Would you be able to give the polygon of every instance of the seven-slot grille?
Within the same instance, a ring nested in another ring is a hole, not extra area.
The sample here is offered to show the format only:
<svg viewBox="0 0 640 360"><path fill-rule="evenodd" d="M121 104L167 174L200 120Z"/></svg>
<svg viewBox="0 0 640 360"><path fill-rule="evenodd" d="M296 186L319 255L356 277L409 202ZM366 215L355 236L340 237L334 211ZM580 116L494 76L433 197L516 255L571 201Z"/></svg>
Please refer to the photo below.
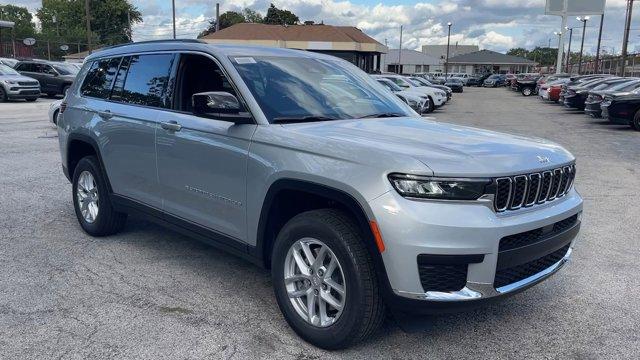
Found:
<svg viewBox="0 0 640 360"><path fill-rule="evenodd" d="M566 195L572 187L575 176L575 164L562 167L537 173L499 178L495 180L495 185L496 193L494 199L494 208L499 212L527 207L551 201Z"/></svg>
<svg viewBox="0 0 640 360"><path fill-rule="evenodd" d="M19 80L18 85L23 86L38 86L39 84L39 82L35 81L20 81Z"/></svg>

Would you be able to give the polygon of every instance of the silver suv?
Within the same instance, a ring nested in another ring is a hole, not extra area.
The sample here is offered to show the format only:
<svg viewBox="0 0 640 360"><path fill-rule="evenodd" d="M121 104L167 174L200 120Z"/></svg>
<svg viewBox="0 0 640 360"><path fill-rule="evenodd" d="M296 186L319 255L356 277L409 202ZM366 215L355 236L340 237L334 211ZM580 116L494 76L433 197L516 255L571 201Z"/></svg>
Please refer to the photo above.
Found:
<svg viewBox="0 0 640 360"><path fill-rule="evenodd" d="M471 307L523 290L549 277L566 263L580 226L582 199L573 186L575 175L574 157L560 146L550 142L431 121L422 117L358 68L332 56L286 49L227 45L215 46L195 41L167 41L134 44L107 49L89 56L60 109L58 127L63 169L72 184L72 198L79 224L88 234L102 237L122 230L128 213L136 212L247 259L271 271L277 302L287 322L304 339L324 349L343 348L368 336L383 322L384 314L431 313Z"/></svg>

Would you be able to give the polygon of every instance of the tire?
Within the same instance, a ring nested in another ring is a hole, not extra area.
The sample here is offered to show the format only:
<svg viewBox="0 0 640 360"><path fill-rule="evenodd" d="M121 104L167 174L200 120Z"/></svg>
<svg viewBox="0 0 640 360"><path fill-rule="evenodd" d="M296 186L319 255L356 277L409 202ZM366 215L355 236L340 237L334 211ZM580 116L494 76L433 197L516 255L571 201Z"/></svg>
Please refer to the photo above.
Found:
<svg viewBox="0 0 640 360"><path fill-rule="evenodd" d="M640 131L640 110L635 113L634 117L630 123L631 126L634 130L639 131Z"/></svg>
<svg viewBox="0 0 640 360"><path fill-rule="evenodd" d="M7 100L7 96L5 91L3 87L1 85L0 88L0 103L3 102L5 102Z"/></svg>
<svg viewBox="0 0 640 360"><path fill-rule="evenodd" d="M331 350L345 348L368 337L378 329L384 319L385 309L372 259L354 222L343 212L331 209L321 209L301 213L288 221L277 236L272 255L272 276L276 299L285 319L291 327L301 338L318 347ZM309 269L319 269L307 279L285 284L285 276L289 276L292 262L295 269L300 269L298 260L292 254L296 251L304 266L308 266L304 250L293 250L306 242L309 246L308 251L317 258L322 246L326 246L322 267L318 268L315 263ZM326 289L334 301L343 304L341 312L330 306L330 302L324 302L326 308L325 315L333 314L328 323L322 324L321 302L313 304L313 311L320 314L309 320L307 309L309 296L326 296ZM333 285L327 286L326 278L318 277L329 274L333 257L339 263L331 273ZM335 284L340 285L341 278L344 297L340 295ZM308 294L290 298L289 293L303 293ZM337 271L342 277L335 278ZM295 305L299 300L301 305Z"/></svg>
<svg viewBox="0 0 640 360"><path fill-rule="evenodd" d="M426 113L432 113L435 109L435 105L432 97L430 96L428 96L429 102L429 107Z"/></svg>
<svg viewBox="0 0 640 360"><path fill-rule="evenodd" d="M107 183L99 162L95 156L88 156L81 159L78 163L74 171L72 185L72 192L74 208L78 221L85 232L92 236L97 237L111 235L120 231L125 226L127 215L124 213L116 212L113 208L110 198ZM96 210L93 220L88 219L83 213L78 194L80 192L83 194L90 194L90 196L97 199L94 205L88 204L87 209L89 214L93 215L92 210ZM84 182L83 188L90 191L86 191L79 189L79 180Z"/></svg>
<svg viewBox="0 0 640 360"><path fill-rule="evenodd" d="M533 89L529 87L524 87L521 92L522 92L522 95L527 96L531 96L533 93Z"/></svg>
<svg viewBox="0 0 640 360"><path fill-rule="evenodd" d="M54 125L57 125L58 118L59 112L59 110L56 110L53 115L52 118L52 122L53 120Z"/></svg>
<svg viewBox="0 0 640 360"><path fill-rule="evenodd" d="M29 102L34 102L39 98L35 97L37 98L26 98L25 100Z"/></svg>

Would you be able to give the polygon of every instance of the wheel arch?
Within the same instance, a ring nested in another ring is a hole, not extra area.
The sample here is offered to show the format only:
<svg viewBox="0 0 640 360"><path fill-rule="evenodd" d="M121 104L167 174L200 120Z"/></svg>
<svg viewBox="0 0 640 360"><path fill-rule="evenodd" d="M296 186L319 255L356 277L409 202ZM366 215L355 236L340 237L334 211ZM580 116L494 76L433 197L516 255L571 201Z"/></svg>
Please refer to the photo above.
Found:
<svg viewBox="0 0 640 360"><path fill-rule="evenodd" d="M256 247L256 255L261 258L265 268L270 268L271 253L275 239L280 229L290 218L303 211L326 207L338 208L352 215L354 220L360 231L367 249L374 260L374 264L378 272L382 272L386 280L382 258L376 246L374 236L371 230L369 216L360 202L354 197L345 191L326 185L299 179L285 178L277 180L269 187L262 205L257 228ZM303 206L284 209L279 207L293 195L300 201L310 201Z"/></svg>
<svg viewBox="0 0 640 360"><path fill-rule="evenodd" d="M80 134L75 134L71 133L68 137L66 149L66 164L62 164L65 168L65 173L70 181L73 177L74 171L80 159L87 156L94 155L98 160L101 168L102 174L106 180L109 192L112 192L112 188L108 177L106 171L97 141L88 135Z"/></svg>

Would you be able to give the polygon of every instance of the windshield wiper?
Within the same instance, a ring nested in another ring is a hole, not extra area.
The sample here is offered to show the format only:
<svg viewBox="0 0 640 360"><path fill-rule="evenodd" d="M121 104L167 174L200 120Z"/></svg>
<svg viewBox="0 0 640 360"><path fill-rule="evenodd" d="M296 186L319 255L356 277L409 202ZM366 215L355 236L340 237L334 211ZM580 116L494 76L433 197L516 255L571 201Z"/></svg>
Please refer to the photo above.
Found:
<svg viewBox="0 0 640 360"><path fill-rule="evenodd" d="M359 119L372 118L378 118L397 117L402 117L407 116L404 114L389 112L385 112L387 113L376 113L367 115L360 117L357 118Z"/></svg>
<svg viewBox="0 0 640 360"><path fill-rule="evenodd" d="M283 117L279 117L273 118L272 123L299 123L306 122L327 121L338 120L337 118L322 116L308 115L310 116L301 116Z"/></svg>

